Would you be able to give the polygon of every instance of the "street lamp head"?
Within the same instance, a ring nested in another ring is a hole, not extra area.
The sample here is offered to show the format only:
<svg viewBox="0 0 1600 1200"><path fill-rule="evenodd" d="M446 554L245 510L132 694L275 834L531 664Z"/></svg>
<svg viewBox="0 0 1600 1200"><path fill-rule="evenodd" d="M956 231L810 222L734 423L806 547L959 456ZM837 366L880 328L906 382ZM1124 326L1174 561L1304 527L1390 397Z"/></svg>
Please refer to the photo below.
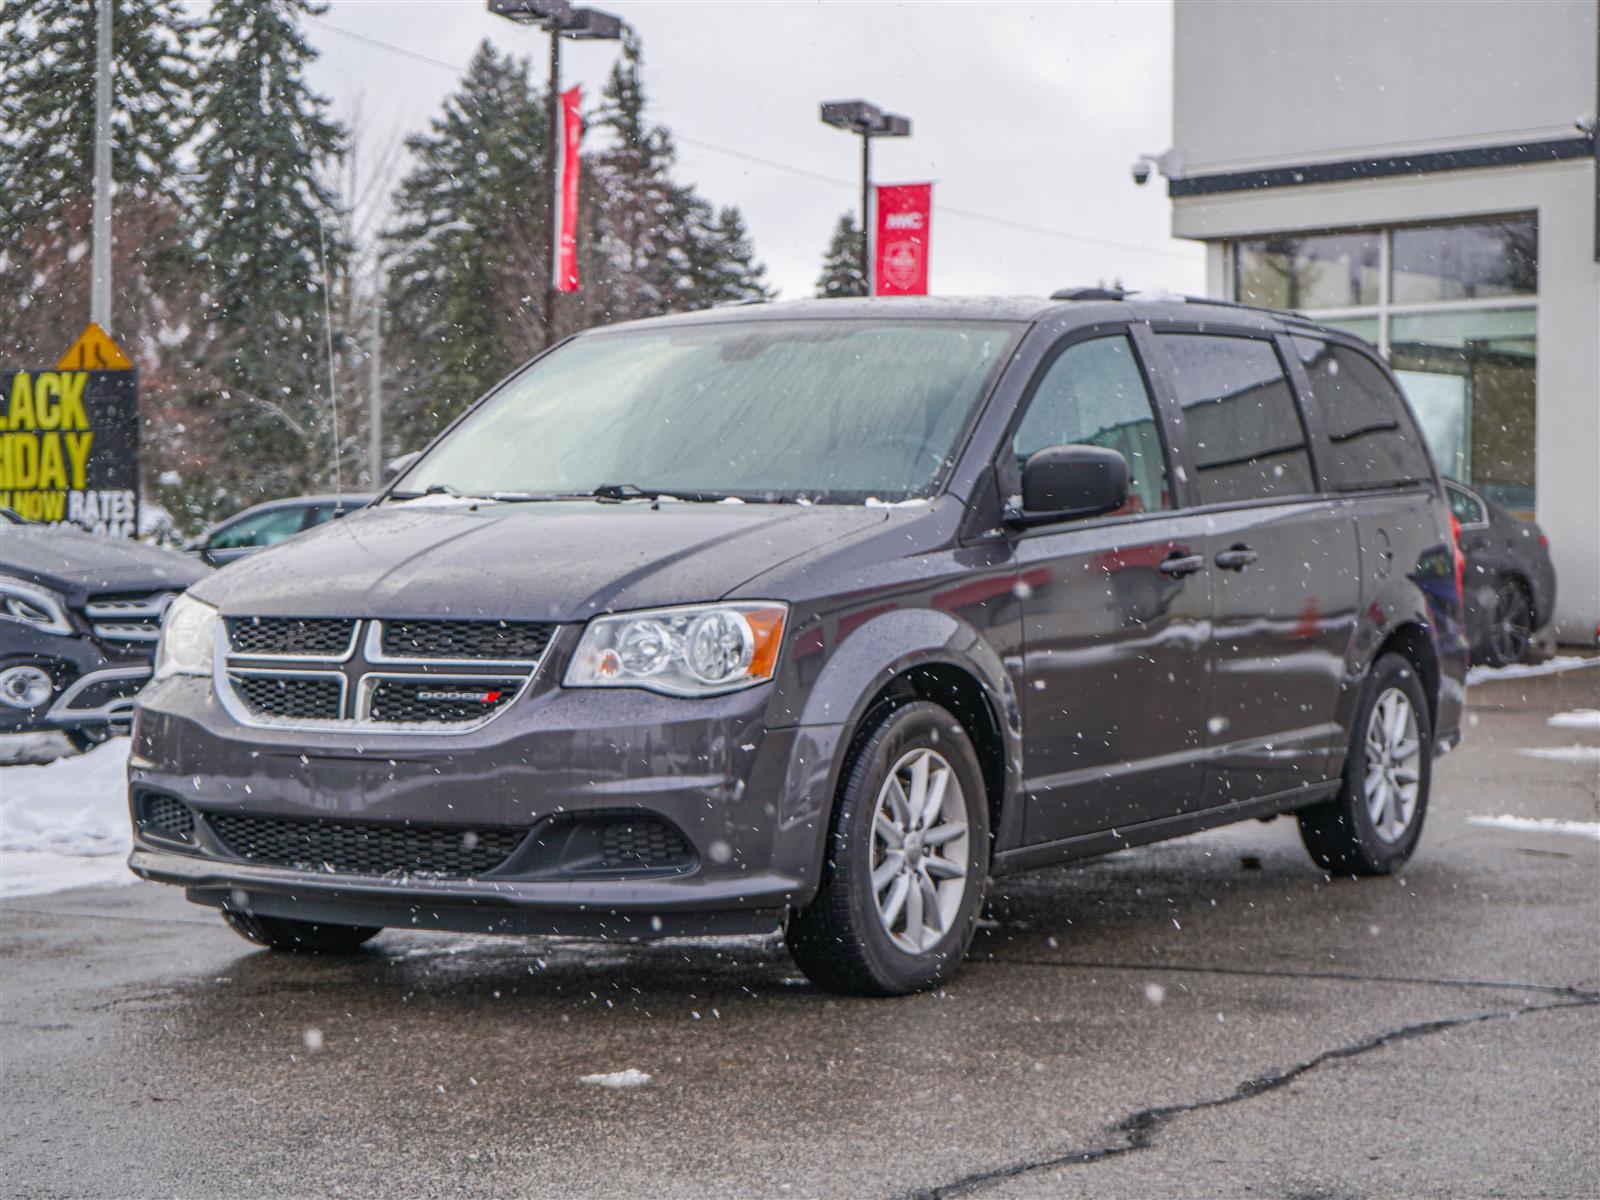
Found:
<svg viewBox="0 0 1600 1200"><path fill-rule="evenodd" d="M896 114L886 113L877 106L863 100L824 102L821 106L821 121L840 129L870 137L886 136L897 137L910 135L911 125L909 118Z"/></svg>
<svg viewBox="0 0 1600 1200"><path fill-rule="evenodd" d="M592 8L574 8L568 0L488 0L489 12L523 24L536 25L555 35L576 40L619 40L623 35L623 21L619 16Z"/></svg>
<svg viewBox="0 0 1600 1200"><path fill-rule="evenodd" d="M489 12L517 22L558 28L572 17L572 7L568 0L488 0Z"/></svg>
<svg viewBox="0 0 1600 1200"><path fill-rule="evenodd" d="M571 11L570 22L561 26L559 30L560 35L574 40L618 40L622 38L624 25L622 18L614 14L591 8L579 8Z"/></svg>

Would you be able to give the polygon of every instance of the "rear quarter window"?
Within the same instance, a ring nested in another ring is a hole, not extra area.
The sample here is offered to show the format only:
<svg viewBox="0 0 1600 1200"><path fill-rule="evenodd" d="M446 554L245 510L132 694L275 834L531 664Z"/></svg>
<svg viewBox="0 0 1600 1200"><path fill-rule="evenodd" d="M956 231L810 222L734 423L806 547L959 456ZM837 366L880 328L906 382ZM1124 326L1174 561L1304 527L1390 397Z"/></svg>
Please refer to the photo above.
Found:
<svg viewBox="0 0 1600 1200"><path fill-rule="evenodd" d="M1311 393L1324 418L1328 447L1319 459L1328 488L1339 492L1409 484L1432 479L1432 470L1423 438L1396 389L1375 361L1357 350L1315 338L1297 336L1292 341L1309 380Z"/></svg>

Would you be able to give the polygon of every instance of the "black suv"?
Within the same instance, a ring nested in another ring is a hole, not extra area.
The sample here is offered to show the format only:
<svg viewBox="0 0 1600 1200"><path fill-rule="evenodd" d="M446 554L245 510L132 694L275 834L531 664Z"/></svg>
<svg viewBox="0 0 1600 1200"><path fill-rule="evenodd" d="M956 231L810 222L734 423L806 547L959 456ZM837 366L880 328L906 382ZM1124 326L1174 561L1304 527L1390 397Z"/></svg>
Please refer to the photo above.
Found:
<svg viewBox="0 0 1600 1200"><path fill-rule="evenodd" d="M1320 867L1343 875L1393 872L1418 843L1433 757L1458 739L1465 666L1458 555L1440 482L1394 379L1365 343L1287 313L1095 292L1037 300L822 301L739 307L596 329L565 341L506 380L444 433L371 508L229 567L172 606L154 682L140 700L131 770L135 873L185 887L249 939L279 949L348 950L387 927L639 937L779 928L810 978L834 990L893 995L933 985L963 957L991 876L1292 810Z"/></svg>
<svg viewBox="0 0 1600 1200"><path fill-rule="evenodd" d="M183 554L126 540L100 537L66 526L49 526L5 519L0 509L0 734L45 729L62 731L81 749L128 728L136 695L150 677L162 616L171 602L185 587L212 572Z"/></svg>

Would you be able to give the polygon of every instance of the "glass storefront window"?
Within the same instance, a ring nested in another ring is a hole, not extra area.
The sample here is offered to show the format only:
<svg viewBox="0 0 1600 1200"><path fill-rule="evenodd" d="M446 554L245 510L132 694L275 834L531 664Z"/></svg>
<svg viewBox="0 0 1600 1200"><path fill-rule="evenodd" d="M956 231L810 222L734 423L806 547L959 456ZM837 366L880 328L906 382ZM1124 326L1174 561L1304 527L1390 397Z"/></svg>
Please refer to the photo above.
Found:
<svg viewBox="0 0 1600 1200"><path fill-rule="evenodd" d="M1442 473L1465 482L1512 510L1530 512L1534 509L1535 426L1536 310L1530 307L1487 310L1472 309L1391 315L1390 322L1390 359L1423 426Z"/></svg>
<svg viewBox="0 0 1600 1200"><path fill-rule="evenodd" d="M1306 310L1376 304L1379 299L1380 234L1375 231L1304 236L1286 235L1235 242L1235 296L1242 302L1282 308Z"/></svg>
<svg viewBox="0 0 1600 1200"><path fill-rule="evenodd" d="M1393 230L1391 248L1391 299L1396 305L1535 294L1537 290L1537 243L1535 219L1526 217L1495 221L1478 221Z"/></svg>
<svg viewBox="0 0 1600 1200"><path fill-rule="evenodd" d="M1349 333L1366 341L1375 347L1380 344L1380 318L1376 316L1358 317L1327 319L1322 322L1328 326Z"/></svg>

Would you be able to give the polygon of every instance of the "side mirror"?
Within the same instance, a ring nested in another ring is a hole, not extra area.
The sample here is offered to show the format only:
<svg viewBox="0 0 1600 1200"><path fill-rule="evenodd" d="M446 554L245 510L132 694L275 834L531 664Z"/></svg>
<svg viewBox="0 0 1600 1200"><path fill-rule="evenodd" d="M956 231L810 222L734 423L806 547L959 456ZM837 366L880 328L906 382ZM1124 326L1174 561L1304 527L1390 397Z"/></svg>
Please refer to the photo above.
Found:
<svg viewBox="0 0 1600 1200"><path fill-rule="evenodd" d="M1116 450L1081 444L1069 444L1043 448L1030 455L1024 465L1022 475L1022 509L1008 514L1010 524L1022 526L1099 515L1120 509L1127 503L1129 483L1126 459Z"/></svg>
<svg viewBox="0 0 1600 1200"><path fill-rule="evenodd" d="M413 465L421 456L422 450L414 450L397 456L384 463L383 473L385 481L392 480Z"/></svg>

